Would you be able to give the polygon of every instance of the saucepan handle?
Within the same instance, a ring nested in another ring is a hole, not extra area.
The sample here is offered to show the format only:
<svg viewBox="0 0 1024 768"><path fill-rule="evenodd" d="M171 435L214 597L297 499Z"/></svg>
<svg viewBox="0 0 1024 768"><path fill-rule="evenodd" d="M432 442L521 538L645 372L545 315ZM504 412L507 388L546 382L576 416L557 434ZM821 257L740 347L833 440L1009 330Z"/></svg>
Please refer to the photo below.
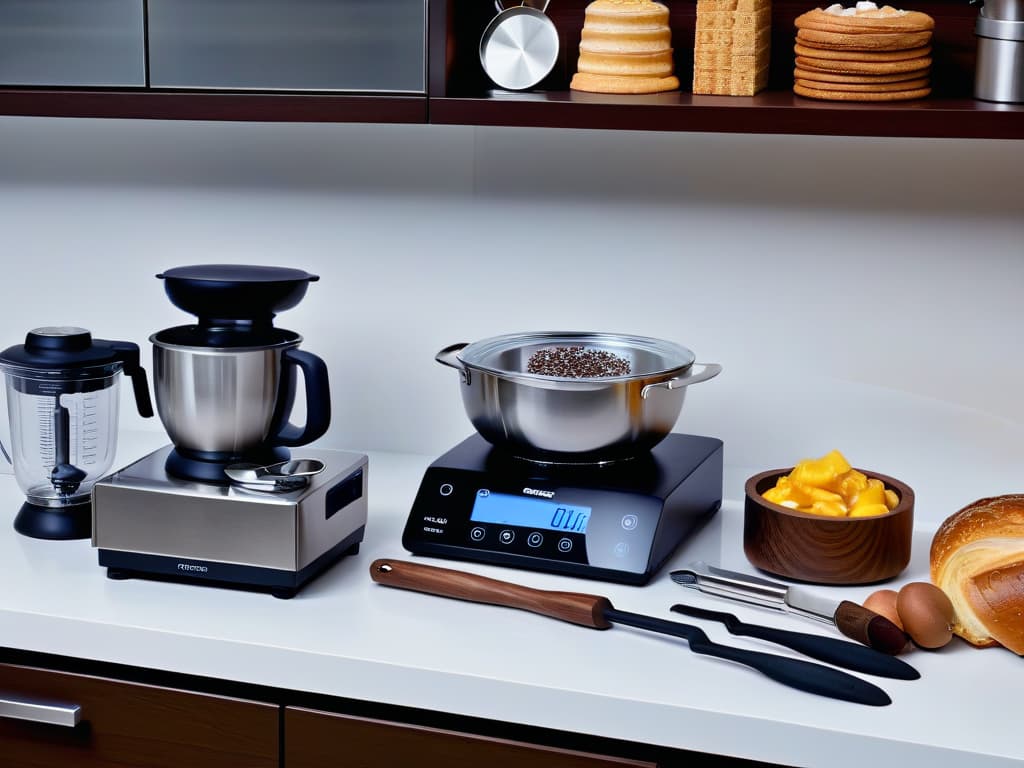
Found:
<svg viewBox="0 0 1024 768"><path fill-rule="evenodd" d="M463 382L469 386L471 379L470 370L466 367L458 357L457 353L469 345L467 343L457 343L444 348L435 355L435 360L439 363L455 369L459 371Z"/></svg>
<svg viewBox="0 0 1024 768"><path fill-rule="evenodd" d="M495 0L495 6L499 14L506 10L503 0ZM551 0L544 0L543 5L539 10L545 14ZM531 3L528 4L527 0L521 0L518 6L527 7L536 7Z"/></svg>
<svg viewBox="0 0 1024 768"><path fill-rule="evenodd" d="M693 374L693 367L689 368L685 375L671 379L646 385L641 392L641 398L646 399L651 391L658 389L673 390L708 380L718 375L722 369L722 365L710 363L702 364L697 363L693 365L700 365L703 369Z"/></svg>

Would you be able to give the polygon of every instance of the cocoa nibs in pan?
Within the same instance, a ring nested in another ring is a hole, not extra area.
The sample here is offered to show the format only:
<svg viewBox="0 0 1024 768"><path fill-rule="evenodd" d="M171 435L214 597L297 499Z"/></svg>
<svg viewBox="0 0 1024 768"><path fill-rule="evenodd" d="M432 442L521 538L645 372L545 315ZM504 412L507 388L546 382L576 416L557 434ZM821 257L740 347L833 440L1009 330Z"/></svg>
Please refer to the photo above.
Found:
<svg viewBox="0 0 1024 768"><path fill-rule="evenodd" d="M631 366L628 360L606 351L579 347L560 346L538 350L531 355L527 364L527 373L547 376L567 378L589 378L628 375L631 371Z"/></svg>

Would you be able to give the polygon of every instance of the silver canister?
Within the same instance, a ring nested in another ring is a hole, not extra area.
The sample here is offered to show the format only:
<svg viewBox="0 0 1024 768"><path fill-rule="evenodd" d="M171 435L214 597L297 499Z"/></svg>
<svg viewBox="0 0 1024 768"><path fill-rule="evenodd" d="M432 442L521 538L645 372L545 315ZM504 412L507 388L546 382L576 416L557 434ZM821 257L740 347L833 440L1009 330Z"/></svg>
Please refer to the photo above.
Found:
<svg viewBox="0 0 1024 768"><path fill-rule="evenodd" d="M1004 1L1001 5L992 7L987 1L977 20L975 31L977 38L977 60L975 78L975 98L987 101L1009 103L1024 103L1024 0ZM993 18L986 14L986 9L990 13L1001 12L1013 17L1008 19Z"/></svg>

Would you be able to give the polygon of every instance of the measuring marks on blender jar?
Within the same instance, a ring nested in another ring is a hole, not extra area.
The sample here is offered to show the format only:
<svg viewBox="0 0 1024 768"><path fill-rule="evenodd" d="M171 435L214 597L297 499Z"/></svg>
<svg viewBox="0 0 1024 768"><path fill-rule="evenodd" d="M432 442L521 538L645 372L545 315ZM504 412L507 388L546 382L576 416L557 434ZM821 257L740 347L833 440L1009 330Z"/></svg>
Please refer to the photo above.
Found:
<svg viewBox="0 0 1024 768"><path fill-rule="evenodd" d="M36 399L35 407L40 440L40 457L45 467L52 469L56 464L69 463L83 468L95 465L97 460L99 430L98 417L99 405L97 396L93 393L63 393L52 397L41 396Z"/></svg>

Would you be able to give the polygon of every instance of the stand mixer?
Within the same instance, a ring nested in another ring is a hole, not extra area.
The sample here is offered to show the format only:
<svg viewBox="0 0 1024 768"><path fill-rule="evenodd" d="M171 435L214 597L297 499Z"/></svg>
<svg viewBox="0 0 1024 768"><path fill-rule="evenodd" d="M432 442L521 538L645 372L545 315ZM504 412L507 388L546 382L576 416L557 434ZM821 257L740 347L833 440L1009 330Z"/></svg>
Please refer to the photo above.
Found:
<svg viewBox="0 0 1024 768"><path fill-rule="evenodd" d="M323 435L329 426L331 410L327 366L318 356L298 349L302 336L273 326L274 315L297 305L317 276L293 269L223 265L201 265L171 269L157 276L165 282L166 293L175 306L199 317L196 324L168 328L152 335L155 395L158 413L175 447L168 457L167 471L178 477L210 482L225 482L224 467L241 462L267 464L288 459L288 448L307 444ZM288 423L296 392L296 371L302 369L308 418L302 429Z"/></svg>
<svg viewBox="0 0 1024 768"><path fill-rule="evenodd" d="M148 577L267 590L279 597L288 597L344 555L357 553L366 522L367 456L346 452L304 449L294 460L289 449L306 445L325 434L330 422L331 406L326 363L316 355L300 349L301 335L274 326L275 315L297 305L317 276L297 269L236 265L199 265L170 269L158 275L173 305L197 316L197 323L165 329L151 335L157 413L173 442L98 483L94 491L93 543L111 578ZM307 419L302 427L289 423L301 370Z"/></svg>

